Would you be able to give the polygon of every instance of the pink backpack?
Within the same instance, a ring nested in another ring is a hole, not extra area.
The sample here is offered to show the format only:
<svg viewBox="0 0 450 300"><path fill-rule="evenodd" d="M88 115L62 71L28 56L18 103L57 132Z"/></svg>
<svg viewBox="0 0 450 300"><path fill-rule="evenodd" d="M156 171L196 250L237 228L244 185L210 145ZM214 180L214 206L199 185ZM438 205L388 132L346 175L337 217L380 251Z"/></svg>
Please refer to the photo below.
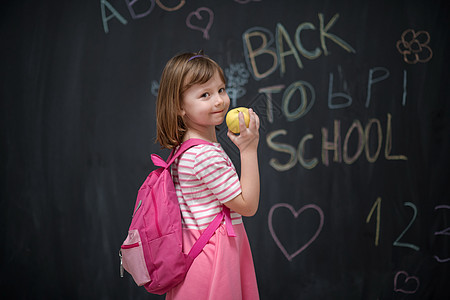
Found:
<svg viewBox="0 0 450 300"><path fill-rule="evenodd" d="M205 230L187 255L183 253L181 215L177 196L170 172L170 166L181 154L192 146L211 143L198 139L191 139L181 144L178 151L173 150L166 163L159 155L152 154L151 158L154 164L161 167L151 172L139 190L130 227L127 238L123 243L119 252L121 263L121 277L123 277L123 269L130 273L138 286L144 286L148 292L161 295L176 286L183 280L193 261L199 254L220 225L225 216L227 230L233 235L229 208L225 206Z"/></svg>

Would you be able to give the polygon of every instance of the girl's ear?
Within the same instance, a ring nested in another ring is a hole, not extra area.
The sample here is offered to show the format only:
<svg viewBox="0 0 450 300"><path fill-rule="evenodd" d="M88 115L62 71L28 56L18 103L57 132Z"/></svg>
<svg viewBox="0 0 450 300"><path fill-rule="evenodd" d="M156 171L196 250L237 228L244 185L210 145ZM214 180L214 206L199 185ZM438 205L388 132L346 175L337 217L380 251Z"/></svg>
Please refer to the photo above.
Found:
<svg viewBox="0 0 450 300"><path fill-rule="evenodd" d="M183 118L184 117L186 113L183 106L183 101L179 101L177 107L179 104L179 106L178 110L177 115Z"/></svg>
<svg viewBox="0 0 450 300"><path fill-rule="evenodd" d="M185 113L186 114L184 109L181 107L178 112L177 114L181 117L184 117Z"/></svg>

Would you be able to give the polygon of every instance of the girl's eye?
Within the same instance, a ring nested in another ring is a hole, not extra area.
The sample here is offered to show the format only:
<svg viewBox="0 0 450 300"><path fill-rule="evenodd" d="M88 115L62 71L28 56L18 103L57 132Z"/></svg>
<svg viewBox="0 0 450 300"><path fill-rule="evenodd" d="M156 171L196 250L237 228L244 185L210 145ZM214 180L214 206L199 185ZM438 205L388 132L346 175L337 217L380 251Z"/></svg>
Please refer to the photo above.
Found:
<svg viewBox="0 0 450 300"><path fill-rule="evenodd" d="M221 88L220 90L219 88L219 93L224 93L225 91L226 93L225 88Z"/></svg>
<svg viewBox="0 0 450 300"><path fill-rule="evenodd" d="M205 92L207 93L202 94L201 97L204 98L208 97L209 95L209 93Z"/></svg>

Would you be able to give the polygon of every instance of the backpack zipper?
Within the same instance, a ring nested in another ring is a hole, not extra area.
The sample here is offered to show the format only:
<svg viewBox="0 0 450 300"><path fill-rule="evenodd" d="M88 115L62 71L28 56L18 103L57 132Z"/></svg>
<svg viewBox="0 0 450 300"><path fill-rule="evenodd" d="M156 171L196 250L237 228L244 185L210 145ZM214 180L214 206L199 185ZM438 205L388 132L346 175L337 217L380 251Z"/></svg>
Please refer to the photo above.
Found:
<svg viewBox="0 0 450 300"><path fill-rule="evenodd" d="M119 250L120 266L120 277L123 278L124 276L124 269L123 265L122 256L121 250Z"/></svg>

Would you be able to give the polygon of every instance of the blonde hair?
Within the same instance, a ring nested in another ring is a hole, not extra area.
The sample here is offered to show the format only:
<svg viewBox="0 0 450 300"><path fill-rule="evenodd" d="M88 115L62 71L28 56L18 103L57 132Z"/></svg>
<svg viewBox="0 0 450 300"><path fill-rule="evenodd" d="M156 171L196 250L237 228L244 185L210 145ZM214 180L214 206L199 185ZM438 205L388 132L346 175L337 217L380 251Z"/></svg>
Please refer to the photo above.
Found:
<svg viewBox="0 0 450 300"><path fill-rule="evenodd" d="M179 114L181 110L182 98L183 93L193 85L205 83L213 77L216 71L225 84L225 77L222 69L217 63L201 53L185 53L177 55L168 61L162 73L158 93L156 105L157 131L157 136L156 140L164 148L172 149L179 145L182 141L187 129L186 125L183 119Z"/></svg>

